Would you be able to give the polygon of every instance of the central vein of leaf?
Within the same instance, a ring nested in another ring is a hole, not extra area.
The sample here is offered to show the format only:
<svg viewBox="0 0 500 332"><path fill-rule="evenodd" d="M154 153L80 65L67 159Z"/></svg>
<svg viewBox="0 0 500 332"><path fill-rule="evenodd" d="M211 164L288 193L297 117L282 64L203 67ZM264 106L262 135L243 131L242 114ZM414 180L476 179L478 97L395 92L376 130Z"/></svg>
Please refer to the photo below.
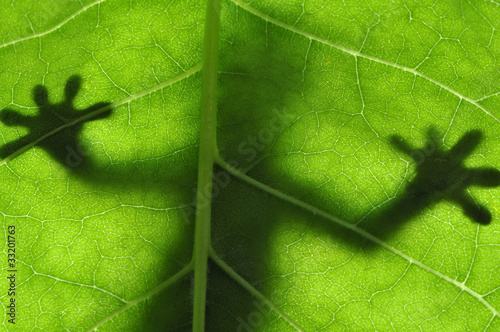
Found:
<svg viewBox="0 0 500 332"><path fill-rule="evenodd" d="M194 245L192 262L194 267L194 292L193 315L193 332L204 332L205 320L206 293L207 279L207 267L210 248L210 230L212 187L212 179L214 160L216 152L216 117L217 105L216 101L218 49L220 14L220 0L208 0L203 52L202 85L200 141L199 150L198 175Z"/></svg>

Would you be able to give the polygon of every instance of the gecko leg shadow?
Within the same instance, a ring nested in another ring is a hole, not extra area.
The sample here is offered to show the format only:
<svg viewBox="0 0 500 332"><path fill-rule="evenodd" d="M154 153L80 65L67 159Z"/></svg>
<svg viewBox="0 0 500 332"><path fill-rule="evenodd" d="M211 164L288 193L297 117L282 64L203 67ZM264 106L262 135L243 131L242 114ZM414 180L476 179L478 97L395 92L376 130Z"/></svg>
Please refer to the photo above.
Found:
<svg viewBox="0 0 500 332"><path fill-rule="evenodd" d="M482 133L477 130L472 130L464 134L452 148L446 151L442 149L442 144L438 144L439 140L437 131L431 127L428 132L428 140L423 148L412 148L401 136L391 136L390 141L393 147L410 158L416 166L416 173L414 177L406 187L402 195L388 202L377 211L363 220L360 225L371 233L382 238L386 237L396 229L402 223L415 217L428 208L432 208L443 199L456 205L463 211L464 215L472 221L482 225L491 224L492 216L488 209L476 202L467 189L472 186L491 188L500 186L500 171L491 167L469 168L465 167L464 161L475 149L479 144L482 138Z"/></svg>
<svg viewBox="0 0 500 332"><path fill-rule="evenodd" d="M81 87L81 77L75 75L70 77L66 83L64 91L65 98L62 102L53 104L49 103L49 96L47 88L41 85L35 86L33 90L33 98L38 108L38 114L25 115L11 109L3 109L0 113L0 120L7 126L18 126L28 128L27 134L0 147L0 155L2 159L16 157L28 147L34 145L41 147L58 162L70 170L80 171L91 168L92 164L87 150L79 140L79 136L85 122L107 118L112 114L111 104L106 102L97 103L83 110L75 110L73 102Z"/></svg>

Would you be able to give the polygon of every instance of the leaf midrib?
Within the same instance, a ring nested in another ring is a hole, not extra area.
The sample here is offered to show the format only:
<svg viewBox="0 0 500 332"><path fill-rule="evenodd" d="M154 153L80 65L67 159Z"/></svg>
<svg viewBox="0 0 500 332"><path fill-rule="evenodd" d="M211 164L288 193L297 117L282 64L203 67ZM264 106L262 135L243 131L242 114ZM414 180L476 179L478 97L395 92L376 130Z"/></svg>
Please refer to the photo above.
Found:
<svg viewBox="0 0 500 332"><path fill-rule="evenodd" d="M351 230L378 245L384 248L398 256L436 276L450 283L468 293L484 305L496 316L500 317L500 313L481 295L462 283L434 269L393 247L370 233L359 227L333 215L305 202L281 192L262 183L242 173L238 170L234 168L218 157L216 161L218 165L237 178L271 195L303 209L309 212L313 215L318 215L339 225Z"/></svg>
<svg viewBox="0 0 500 332"><path fill-rule="evenodd" d="M363 58L408 72L424 79L448 91L463 100L467 101L477 107L496 121L500 123L500 120L484 107L475 100L416 70L408 67L397 64L350 49L296 28L269 16L253 8L239 0L230 0L235 4L254 15L268 22L310 39L337 49L353 56ZM317 214L324 214L323 216L340 224L362 235L410 262L432 273L462 289L476 298L492 311L497 317L500 314L480 295L461 283L431 268L394 248L372 235L332 215L311 206ZM44 139L66 128L105 111L109 108L114 108L146 95L155 91L176 83L200 71L201 67L201 63L188 70L184 73L153 87L114 103L108 107L97 110L87 116L79 118L41 137L34 142L15 152L0 162L0 166L4 165L10 160L38 143ZM42 33L13 41L0 45L0 48L30 39L40 37L51 32L55 31L78 15L94 5L104 2L106 0L100 0L86 6L73 15L54 27ZM157 289L160 285L128 303L138 303L154 293L165 288ZM184 274L192 268L189 265L175 275ZM302 207L309 204L296 200L299 204L294 204ZM170 284L171 277L161 284ZM279 198L285 199L280 194ZM126 306L123 311L131 306Z"/></svg>

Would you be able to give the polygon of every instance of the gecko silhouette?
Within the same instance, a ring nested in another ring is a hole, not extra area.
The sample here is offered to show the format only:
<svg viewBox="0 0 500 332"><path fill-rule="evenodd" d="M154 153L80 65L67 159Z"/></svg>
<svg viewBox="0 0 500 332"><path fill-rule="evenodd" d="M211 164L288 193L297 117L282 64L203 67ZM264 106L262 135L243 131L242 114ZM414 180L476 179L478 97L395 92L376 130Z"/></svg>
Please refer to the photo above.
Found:
<svg viewBox="0 0 500 332"><path fill-rule="evenodd" d="M472 130L464 134L454 146L446 151L442 150L442 146L438 146L438 132L432 127L428 132L428 140L423 148L413 148L401 137L396 135L390 137L391 144L398 150L411 158L416 166L416 173L414 177L406 187L402 195L389 203L374 216L366 218L361 222L368 231L379 236L385 233L389 233L394 230L396 225L412 218L427 208L436 204L442 200L446 200L459 206L467 217L473 221L483 225L490 224L492 217L490 211L483 206L478 204L467 190L472 186L487 187L496 187L500 185L500 171L491 167L469 168L465 167L464 161L475 149L479 144L482 138L480 130Z"/></svg>
<svg viewBox="0 0 500 332"><path fill-rule="evenodd" d="M462 163L479 144L482 136L479 130L468 131L449 151L443 151L437 145L438 138L437 131L431 128L428 133L429 137L424 148L412 148L399 136L391 136L390 141L394 147L412 158L416 165L416 175L407 187L404 193L374 218L367 218L368 228L377 230L381 223L389 222L394 223L409 219L431 205L443 199L456 203L461 207L467 217L480 224L490 224L492 215L485 207L477 204L467 190L470 186L495 187L500 185L500 171L493 168L466 168ZM88 166L87 154L78 142L78 137L83 127L84 122L108 117L111 113L110 103L101 102L79 111L74 108L73 101L81 87L81 76L70 76L65 87L65 99L61 103L49 104L47 88L38 84L33 90L33 98L39 109L38 114L27 116L7 108L0 112L0 120L7 126L23 126L29 129L29 134L0 147L0 157L4 159L46 135L48 135L36 144L43 148L53 157L62 164L72 168ZM57 130L66 126L64 130Z"/></svg>
<svg viewBox="0 0 500 332"><path fill-rule="evenodd" d="M71 169L79 168L84 169L89 163L87 152L83 149L78 137L83 127L84 122L108 117L113 110L109 107L110 103L102 102L91 106L83 110L75 110L73 102L81 87L81 77L74 75L69 78L64 89L65 98L61 103L49 104L47 87L40 85L35 86L33 90L33 98L38 107L39 111L36 115L23 115L16 111L9 109L5 109L0 112L0 119L6 126L20 126L25 127L29 130L28 134L14 141L7 143L0 148L0 155L1 159L11 156L15 156L22 148L39 140L36 144L44 149L54 158L63 165ZM102 112L97 112L102 109Z"/></svg>

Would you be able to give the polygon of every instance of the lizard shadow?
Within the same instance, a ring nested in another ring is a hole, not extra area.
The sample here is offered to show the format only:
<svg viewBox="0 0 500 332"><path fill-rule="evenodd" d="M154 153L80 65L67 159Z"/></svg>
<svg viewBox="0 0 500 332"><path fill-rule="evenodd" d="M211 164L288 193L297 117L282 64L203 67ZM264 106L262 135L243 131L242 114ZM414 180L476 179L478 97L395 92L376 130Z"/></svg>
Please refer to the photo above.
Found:
<svg viewBox="0 0 500 332"><path fill-rule="evenodd" d="M215 251L246 280L264 294L273 294L272 301L280 302L286 294L276 295L276 283L284 282L289 287L299 287L285 277L292 272L307 274L311 272L299 262L310 259L318 264L321 274L335 266L341 271L349 272L344 262L355 256L362 257L369 253L385 261L384 253L374 238L384 242L391 239L408 222L431 209L444 200L459 207L467 219L484 227L492 222L492 215L488 209L475 201L467 189L473 186L491 188L500 186L500 171L491 167L468 168L463 163L480 144L483 134L477 130L468 131L449 150L439 143L437 130L429 128L427 140L422 148L413 148L399 136L389 137L390 146L404 159L415 164L414 171L400 193L396 193L393 198L364 216L357 224L348 218L349 212L339 207L339 215L322 207L332 206L332 196L326 197L315 191L316 186L298 180L266 166L251 171L250 177L260 179L254 173L264 175L267 180L281 178L287 189L275 188L295 198L333 214L353 225L359 231L354 231L333 221L320 213L313 216L310 212L275 197L234 178L214 201L213 215L217 222L213 226L212 240ZM264 322L271 311L264 303L245 295L240 286L242 303L255 303L233 307L234 325L242 330L251 330ZM335 246L339 257L327 257L328 253L325 248ZM218 296L223 296L225 289L213 285L211 291ZM339 194L335 199L340 207L348 202ZM222 279L225 274L214 267L213 274ZM372 273L369 264L365 266L366 274ZM228 210L228 200L232 205ZM358 262L365 262L361 257Z"/></svg>
<svg viewBox="0 0 500 332"><path fill-rule="evenodd" d="M82 131L85 122L108 118L112 113L111 103L105 102L97 103L83 110L76 110L72 104L80 89L82 80L80 76L74 75L67 80L64 90L64 100L59 103L50 104L47 87L40 85L36 85L33 90L33 98L38 108L38 113L33 115L25 115L11 109L3 109L0 113L0 120L7 126L18 126L28 128L28 134L5 144L0 149L0 158L14 158L31 146L35 145L41 147L53 158L69 170L82 170L92 167L92 161L88 152L79 141L79 136Z"/></svg>
<svg viewBox="0 0 500 332"><path fill-rule="evenodd" d="M149 194L157 200L164 196L164 204L172 204L169 197L176 196L180 202L190 201L191 196L189 191L195 184L185 184L195 178L196 170L191 167L184 167L181 173L169 170L169 162L155 160L149 161L106 163L98 162L96 153L92 149L81 137L85 124L90 121L108 119L113 113L112 104L108 102L100 102L78 111L74 106L74 100L81 88L82 78L74 74L65 82L63 102L55 103L49 102L49 90L43 85L37 85L33 88L32 95L39 112L28 114L7 108L0 111L0 121L7 127L23 127L28 130L25 135L0 146L0 158L6 161L14 159L35 145L44 150L54 161L65 169L69 180L84 191L101 192L118 195L125 205L131 196L146 198ZM152 302L152 309L149 317L144 316L144 325L152 324L151 317L156 321L176 321L181 317L184 322L190 319L182 311L189 312L189 299L182 301L172 310L163 304L175 302L179 295L189 291L190 279L185 277L182 281ZM189 250L179 244L166 258L167 262L159 275L159 280L166 279L188 263L191 257ZM182 229L182 233L175 241L179 243L191 243L193 220L184 220L184 224L176 226ZM154 239L161 236L157 234Z"/></svg>
<svg viewBox="0 0 500 332"><path fill-rule="evenodd" d="M469 189L474 187L483 188L494 188L500 186L500 171L492 167L467 168L464 163L481 142L483 135L480 130L472 130L467 132L449 149L445 148L437 130L431 127L427 132L427 139L423 147L419 148L412 147L401 137L396 135L389 137L390 146L410 165L414 164L414 171L409 174L410 178L405 180L406 184L401 186L401 190L392 197L363 215L358 215L357 220L341 208L346 204L340 196L334 202L340 207L336 213L322 207L332 206L331 196L327 197L315 193L315 188L310 184L279 174L268 168L260 170L263 174L267 174L267 178L282 178L287 187L286 193L339 218L356 227L384 241L391 237L403 227L405 223L432 209L439 203L443 201L449 202L461 210L465 218L484 227L492 222L492 213L474 198ZM377 246L374 242L368 240L368 246Z"/></svg>
<svg viewBox="0 0 500 332"><path fill-rule="evenodd" d="M492 219L491 213L483 206L477 204L467 190L470 186L489 187L496 187L500 185L500 171L493 168L466 168L463 161L478 147L483 135L479 130L468 131L451 149L445 151L438 143L437 131L431 128L428 133L428 140L423 148L413 148L399 136L390 137L390 145L401 154L408 156L415 165L415 174L399 195L371 212L358 222L357 226L383 241L399 229L405 222L414 218L444 199L460 207L468 219L482 225L488 225ZM65 100L57 104L49 104L47 88L37 85L33 92L35 101L39 108L38 115L22 115L10 109L0 111L0 120L7 126L25 126L29 131L27 135L6 144L0 148L0 158L12 158L23 152L27 146L37 145L44 149L56 161L71 171L72 176L78 177L100 185L122 186L126 188L137 187L146 188L153 183L153 187L159 188L165 184L168 174L154 171L153 168L130 165L121 169L114 168L102 169L92 160L91 155L82 145L78 138L86 121L108 118L112 114L111 103L98 103L82 111L76 111L72 104L80 88L81 78L73 75L68 81L65 88ZM241 246L241 238L234 244L237 248L234 259L228 259L234 262L244 250L256 258L260 255L267 259L262 243L272 246L273 235L280 225L269 226L269 220L279 220L279 204L267 211L267 221L258 228L260 241L246 241L248 246ZM350 231L339 226L323 225L324 231L344 242L359 246L360 250L372 247L374 243L360 237L349 235ZM290 194L296 197L309 196L305 200L310 200L318 206L325 206L329 203L318 196L308 194L314 190L301 185L290 186ZM251 280L260 258L237 268L246 270L245 277ZM246 221L263 217L255 212L263 212L256 208L247 212ZM186 261L189 256L179 251L173 256L182 255L182 261ZM239 313L248 313L251 307L240 308ZM227 225L219 223L213 226L227 230ZM287 183L294 183L297 179L288 179ZM189 241L189 237L184 237L182 241ZM214 215L225 213L216 211ZM235 221L237 217L228 219Z"/></svg>
<svg viewBox="0 0 500 332"><path fill-rule="evenodd" d="M99 162L95 159L97 152L92 150L92 144L81 139L81 134L87 122L108 119L113 114L113 105L108 102L100 102L81 110L75 109L73 102L81 88L82 78L77 75L73 75L67 81L64 88L64 100L58 103L50 103L48 89L42 85L36 85L33 89L33 98L38 109L37 113L27 115L9 108L0 111L0 121L7 127L23 127L28 130L27 134L0 146L0 158L7 160L14 159L33 146L40 147L55 161L65 169L70 177L98 185L117 185L125 187L142 186L147 182L153 182L153 186L160 186L167 182L181 184L186 182L190 175L183 175L168 169L168 165L162 166L162 162L158 160L149 161L109 162ZM195 173L195 170L183 168L183 172Z"/></svg>
<svg viewBox="0 0 500 332"><path fill-rule="evenodd" d="M415 173L401 194L364 216L357 225L383 241L393 234L404 222L412 219L423 213L426 209L432 208L442 201L446 201L460 208L465 216L471 221L483 225L489 225L492 220L492 215L488 209L476 201L469 191L470 187L494 188L500 186L500 170L490 167L467 168L464 164L465 159L477 148L482 138L482 133L478 130L467 131L450 150L444 150L437 130L431 127L428 131L426 144L421 148L412 148L401 136L390 136L390 142L393 148L406 156L402 158L410 158L409 163L415 163Z"/></svg>

